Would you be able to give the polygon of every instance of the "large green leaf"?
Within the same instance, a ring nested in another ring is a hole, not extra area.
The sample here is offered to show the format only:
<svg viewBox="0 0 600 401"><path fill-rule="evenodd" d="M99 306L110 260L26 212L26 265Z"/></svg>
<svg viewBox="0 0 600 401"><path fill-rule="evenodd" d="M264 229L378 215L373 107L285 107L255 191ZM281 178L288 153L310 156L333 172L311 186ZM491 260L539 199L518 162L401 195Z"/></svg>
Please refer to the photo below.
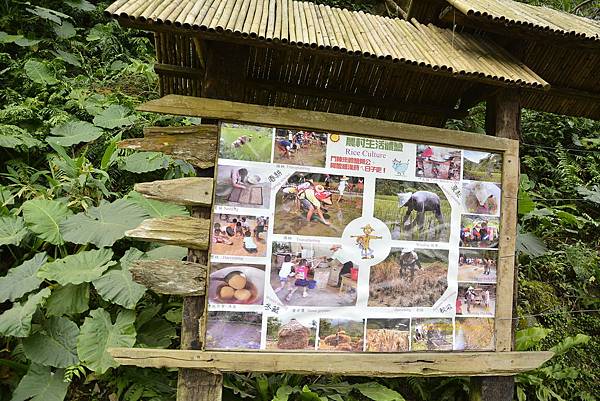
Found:
<svg viewBox="0 0 600 401"><path fill-rule="evenodd" d="M80 360L89 368L101 374L110 368L119 366L110 355L106 349L113 347L134 347L136 335L134 323L135 321L135 311L123 311L118 314L115 324L113 324L109 313L102 309L97 309L90 312L90 314L85 320L81 328L77 344L78 354Z"/></svg>
<svg viewBox="0 0 600 401"><path fill-rule="evenodd" d="M146 198L139 193L134 191L131 191L126 198L144 209L151 218L165 218L175 216L189 216L187 209L183 206L163 202Z"/></svg>
<svg viewBox="0 0 600 401"><path fill-rule="evenodd" d="M59 245L64 243L60 231L60 223L73 214L62 201L38 199L27 201L22 205L23 216L28 228L40 238L54 245Z"/></svg>
<svg viewBox="0 0 600 401"><path fill-rule="evenodd" d="M65 1L65 3L71 7L78 9L82 11L92 11L96 9L95 5L85 0L82 0L78 1Z"/></svg>
<svg viewBox="0 0 600 401"><path fill-rule="evenodd" d="M25 354L32 362L47 366L62 368L78 364L79 360L77 354L77 338L79 334L79 329L76 324L67 318L63 317L53 317L45 322L43 331L39 331L23 340L23 346Z"/></svg>
<svg viewBox="0 0 600 401"><path fill-rule="evenodd" d="M83 283L78 285L68 284L54 289L46 301L45 309L48 316L57 316L78 314L86 311L89 307L89 283Z"/></svg>
<svg viewBox="0 0 600 401"><path fill-rule="evenodd" d="M176 338L177 336L175 325L161 318L153 318L145 323L138 329L137 338L137 346L152 348L166 348L170 346L172 339Z"/></svg>
<svg viewBox="0 0 600 401"><path fill-rule="evenodd" d="M137 152L122 158L120 162L120 169L136 173L143 173L157 170L167 168L170 164L172 160L170 157L158 152Z"/></svg>
<svg viewBox="0 0 600 401"><path fill-rule="evenodd" d="M533 257L537 257L541 256L547 252L548 250L543 241L532 233L524 232L519 232L517 236L516 244L516 248L517 252L521 252L526 255Z"/></svg>
<svg viewBox="0 0 600 401"><path fill-rule="evenodd" d="M353 387L357 390L363 395L368 398L377 401L405 401L404 397L399 393L380 384L375 382L366 383L356 384Z"/></svg>
<svg viewBox="0 0 600 401"><path fill-rule="evenodd" d="M39 147L42 143L29 134L26 130L14 125L0 124L0 147L10 148L25 147L23 148Z"/></svg>
<svg viewBox="0 0 600 401"><path fill-rule="evenodd" d="M25 337L29 335L31 328L31 321L38 305L42 303L50 294L51 290L49 288L45 288L37 293L29 296L26 302L22 304L17 303L10 309L4 312L0 317L0 335L4 336Z"/></svg>
<svg viewBox="0 0 600 401"><path fill-rule="evenodd" d="M0 218L0 245L19 245L22 240L28 233L24 220L20 217L4 216Z"/></svg>
<svg viewBox="0 0 600 401"><path fill-rule="evenodd" d="M46 264L41 267L38 272L38 277L55 281L62 285L71 284L79 284L85 282L90 282L98 278L111 266L117 263L111 260L113 253L110 249L102 248L104 249L86 251L71 255L65 257Z"/></svg>
<svg viewBox="0 0 600 401"><path fill-rule="evenodd" d="M58 83L58 81L48 67L44 63L32 60L28 60L24 66L25 71L28 77L33 81L40 84L48 84L50 85Z"/></svg>
<svg viewBox="0 0 600 401"><path fill-rule="evenodd" d="M67 52L60 49L55 50L57 51L52 51L53 54L58 58L62 60L67 63L77 67L81 67L81 58L80 56L73 53Z"/></svg>
<svg viewBox="0 0 600 401"><path fill-rule="evenodd" d="M160 246L146 252L145 255L145 259L151 260L164 259L181 260L188 255L188 249L183 247L171 245L163 245L165 246Z"/></svg>
<svg viewBox="0 0 600 401"><path fill-rule="evenodd" d="M66 19L72 18L70 16L58 11L51 9L38 6L33 6L33 8L26 8L27 11L44 19L49 20L58 24L60 24L63 18ZM30 3L25 3L28 4Z"/></svg>
<svg viewBox="0 0 600 401"><path fill-rule="evenodd" d="M524 351L532 349L536 345L548 335L552 330L541 327L534 326L529 328L517 331L515 335L515 347L517 351Z"/></svg>
<svg viewBox="0 0 600 401"><path fill-rule="evenodd" d="M50 367L46 367L38 364L32 363L27 373L20 381L12 396L11 401L23 401L27 400L34 401L63 401L68 389L69 384L63 380L65 370L59 369L53 372Z"/></svg>
<svg viewBox="0 0 600 401"><path fill-rule="evenodd" d="M38 288L42 280L37 277L37 272L42 265L46 263L47 257L45 253L38 253L32 258L26 261L20 265L9 270L6 276L0 278L0 303L8 300L13 301L18 298L31 291Z"/></svg>
<svg viewBox="0 0 600 401"><path fill-rule="evenodd" d="M130 109L127 108L121 105L112 105L107 108L94 117L93 123L97 126L110 129L115 128L131 125L138 119L138 116L130 114Z"/></svg>
<svg viewBox="0 0 600 401"><path fill-rule="evenodd" d="M103 202L100 206L91 208L87 211L70 217L60 225L64 240L75 243L80 244L92 243L99 247L111 246L118 240L125 236L125 231L135 228L148 216L144 209L125 199L119 199L112 203Z"/></svg>
<svg viewBox="0 0 600 401"><path fill-rule="evenodd" d="M114 303L129 309L133 309L144 294L147 288L133 281L131 274L127 268L122 267L118 269L113 269L107 272L102 277L92 282L99 295L105 300Z"/></svg>
<svg viewBox="0 0 600 401"><path fill-rule="evenodd" d="M51 131L52 136L47 137L45 141L55 143L62 146L70 146L79 143L92 141L98 138L102 135L103 131L101 128L96 127L91 123L83 121L71 121L64 124L52 128Z"/></svg>
<svg viewBox="0 0 600 401"><path fill-rule="evenodd" d="M68 39L76 35L76 31L75 28L70 22L66 21L62 21L62 24L58 25L58 24L54 25L53 28L58 37L64 39Z"/></svg>

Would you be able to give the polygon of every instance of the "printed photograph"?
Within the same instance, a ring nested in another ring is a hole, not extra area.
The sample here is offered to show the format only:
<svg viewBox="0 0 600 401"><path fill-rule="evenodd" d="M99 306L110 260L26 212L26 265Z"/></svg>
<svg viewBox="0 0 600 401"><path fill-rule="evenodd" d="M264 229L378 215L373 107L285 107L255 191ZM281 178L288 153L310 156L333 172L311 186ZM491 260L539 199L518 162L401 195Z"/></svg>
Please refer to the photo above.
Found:
<svg viewBox="0 0 600 401"><path fill-rule="evenodd" d="M439 185L430 183L423 183L382 179L376 179L374 210L374 216L384 222L391 231L392 240L443 242L448 242L450 237L451 205Z"/></svg>
<svg viewBox="0 0 600 401"><path fill-rule="evenodd" d="M497 279L497 251L493 250L478 250L460 249L459 254L458 281L469 282L495 283Z"/></svg>
<svg viewBox="0 0 600 401"><path fill-rule="evenodd" d="M237 123L222 123L220 130L219 158L238 160L251 161L270 163L273 139L273 128L241 124Z"/></svg>
<svg viewBox="0 0 600 401"><path fill-rule="evenodd" d="M415 175L418 177L460 181L461 163L461 151L456 149L426 145L417 145L416 158L416 168Z"/></svg>
<svg viewBox="0 0 600 401"><path fill-rule="evenodd" d="M282 164L321 167L325 167L327 142L328 134L323 132L316 132L308 130L278 129L276 131L273 163Z"/></svg>
<svg viewBox="0 0 600 401"><path fill-rule="evenodd" d="M366 351L371 352L404 352L409 351L410 327L410 319L367 319L367 336Z"/></svg>
<svg viewBox="0 0 600 401"><path fill-rule="evenodd" d="M266 256L269 219L268 217L245 216L225 214L214 214L211 240L211 253L217 255L244 256L262 257Z"/></svg>
<svg viewBox="0 0 600 401"><path fill-rule="evenodd" d="M463 175L463 179L467 180L484 181L499 183L501 182L502 158L501 154L488 152L464 150L463 152L464 158Z"/></svg>
<svg viewBox="0 0 600 401"><path fill-rule="evenodd" d="M267 324L266 349L275 350L315 350L316 338L316 334L318 323L316 319L308 318L304 318L299 316L291 317L277 316L279 317L268 317Z"/></svg>
<svg viewBox="0 0 600 401"><path fill-rule="evenodd" d="M246 167L223 165L218 166L217 182L215 190L215 204L219 205L240 207L257 208L269 208L269 203L271 191L271 185L269 181L269 176L272 172L272 168L262 168L250 166Z"/></svg>
<svg viewBox="0 0 600 401"><path fill-rule="evenodd" d="M453 326L452 319L446 318L418 318L412 320L411 329L411 336L412 342L411 347L411 351L448 351L453 349Z"/></svg>
<svg viewBox="0 0 600 401"><path fill-rule="evenodd" d="M209 287L209 303L214 304L245 304L258 305L262 304L264 296L265 265L246 265L223 263L211 263L211 269Z"/></svg>
<svg viewBox="0 0 600 401"><path fill-rule="evenodd" d="M272 248L270 284L280 301L286 305L303 306L350 306L356 304L358 272L358 266L350 259L339 245L330 245L290 242L273 242Z"/></svg>
<svg viewBox="0 0 600 401"><path fill-rule="evenodd" d="M206 334L205 347L212 350L225 349L251 350L260 348L261 341L262 313L248 312L214 311L208 312Z"/></svg>
<svg viewBox="0 0 600 401"><path fill-rule="evenodd" d="M498 184L483 182L464 182L462 188L462 194L463 210L467 213L490 215L499 215L500 211L501 191L500 185Z"/></svg>
<svg viewBox="0 0 600 401"><path fill-rule="evenodd" d="M496 298L496 286L493 284L471 283L459 283L458 288L458 293L456 303L456 315L483 315L492 316L495 314Z"/></svg>
<svg viewBox="0 0 600 401"><path fill-rule="evenodd" d="M361 352L363 352L364 340L364 320L338 319L320 319L319 326L318 349L326 351Z"/></svg>
<svg viewBox="0 0 600 401"><path fill-rule="evenodd" d="M364 179L359 177L350 177L343 175L332 175L328 174L296 172L288 178L286 182L279 190L276 195L274 233L314 236L341 237L346 225L353 220L362 216Z"/></svg>
<svg viewBox="0 0 600 401"><path fill-rule="evenodd" d="M457 317L455 320L456 329L454 350L477 351L493 351L495 348L494 341L495 337L494 332L494 319L490 318L469 318Z"/></svg>
<svg viewBox="0 0 600 401"><path fill-rule="evenodd" d="M462 215L461 220L460 245L462 247L485 248L497 248L499 243L499 217L493 217L473 215Z"/></svg>
<svg viewBox="0 0 600 401"><path fill-rule="evenodd" d="M448 269L448 250L442 250L401 248L392 248L390 254L383 262L371 267L369 282L369 297L368 306L373 307L432 307L446 290L448 285L447 279Z"/></svg>

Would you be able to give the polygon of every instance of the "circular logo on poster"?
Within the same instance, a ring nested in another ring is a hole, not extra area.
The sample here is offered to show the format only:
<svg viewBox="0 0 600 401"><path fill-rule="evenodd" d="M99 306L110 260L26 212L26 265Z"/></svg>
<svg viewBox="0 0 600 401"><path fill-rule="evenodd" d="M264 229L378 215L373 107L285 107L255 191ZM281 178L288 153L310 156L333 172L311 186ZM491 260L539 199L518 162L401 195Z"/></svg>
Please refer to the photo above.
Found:
<svg viewBox="0 0 600 401"><path fill-rule="evenodd" d="M391 235L389 230L385 223L378 219L371 217L360 217L350 222L346 227L342 235L342 242L344 250L355 264L362 266L372 266L384 260L390 252L391 248Z"/></svg>

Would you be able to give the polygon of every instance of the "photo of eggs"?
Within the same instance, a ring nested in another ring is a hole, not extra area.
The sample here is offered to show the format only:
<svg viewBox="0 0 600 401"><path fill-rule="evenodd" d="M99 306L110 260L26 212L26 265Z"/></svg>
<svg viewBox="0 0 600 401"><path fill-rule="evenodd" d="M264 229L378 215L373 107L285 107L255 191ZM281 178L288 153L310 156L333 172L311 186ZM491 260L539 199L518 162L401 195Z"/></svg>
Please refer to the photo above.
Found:
<svg viewBox="0 0 600 401"><path fill-rule="evenodd" d="M211 263L211 269L209 291L209 303L214 304L236 304L257 305L262 304L264 292L265 269L265 265L244 265L224 263Z"/></svg>

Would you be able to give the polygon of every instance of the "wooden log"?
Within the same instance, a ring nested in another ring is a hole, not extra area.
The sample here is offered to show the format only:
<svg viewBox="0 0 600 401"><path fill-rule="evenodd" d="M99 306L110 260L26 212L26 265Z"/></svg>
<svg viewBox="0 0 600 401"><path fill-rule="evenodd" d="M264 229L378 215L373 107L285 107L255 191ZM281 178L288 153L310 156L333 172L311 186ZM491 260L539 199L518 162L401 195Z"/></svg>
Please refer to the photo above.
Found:
<svg viewBox="0 0 600 401"><path fill-rule="evenodd" d="M190 262L165 259L159 259L157 260L139 260L134 262L130 268L132 274L133 280L156 293L183 296L199 296L205 294L206 286L207 267L201 264Z"/></svg>
<svg viewBox="0 0 600 401"><path fill-rule="evenodd" d="M212 202L214 179L205 177L187 177L170 180L162 180L135 184L133 189L145 197L151 199L188 206L210 206Z"/></svg>
<svg viewBox="0 0 600 401"><path fill-rule="evenodd" d="M512 401L514 396L514 378L511 376L494 376L490 377L475 377L471 378L471 382L475 385L471 386L470 401Z"/></svg>
<svg viewBox="0 0 600 401"><path fill-rule="evenodd" d="M192 249L207 250L209 246L210 218L199 218L178 216L167 218L154 218L145 220L136 228L125 232L127 237L139 240L187 247Z"/></svg>
<svg viewBox="0 0 600 401"><path fill-rule="evenodd" d="M491 352L403 353L344 353L316 352L310 353L210 351L193 351L135 348L114 348L109 350L114 359L121 364L145 367L176 367L208 369L214 369L225 372L253 372L257 373L282 372L316 375L323 374L335 374L355 376L395 377L406 376L510 376L537 368L552 357L553 353L549 351L523 352Z"/></svg>

